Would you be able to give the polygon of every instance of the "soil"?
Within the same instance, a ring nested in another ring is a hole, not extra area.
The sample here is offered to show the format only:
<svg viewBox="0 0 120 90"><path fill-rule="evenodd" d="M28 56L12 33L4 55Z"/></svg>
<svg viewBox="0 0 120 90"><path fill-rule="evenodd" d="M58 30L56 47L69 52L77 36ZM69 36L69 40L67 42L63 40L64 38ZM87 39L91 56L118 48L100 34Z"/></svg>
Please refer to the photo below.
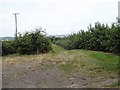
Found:
<svg viewBox="0 0 120 90"><path fill-rule="evenodd" d="M8 59L8 58L2 61L2 87L5 88L85 88L94 87L98 88L101 87L105 87L105 85L110 84L117 82L118 79L116 78L102 78L98 80L97 78L91 77L90 77L79 71L74 73L70 73L68 74L64 73L64 71L59 69L59 62L47 60L44 60L44 61L40 59L39 60L34 57L30 59L28 57L27 59L23 57L19 57L16 59L11 59L13 58Z"/></svg>

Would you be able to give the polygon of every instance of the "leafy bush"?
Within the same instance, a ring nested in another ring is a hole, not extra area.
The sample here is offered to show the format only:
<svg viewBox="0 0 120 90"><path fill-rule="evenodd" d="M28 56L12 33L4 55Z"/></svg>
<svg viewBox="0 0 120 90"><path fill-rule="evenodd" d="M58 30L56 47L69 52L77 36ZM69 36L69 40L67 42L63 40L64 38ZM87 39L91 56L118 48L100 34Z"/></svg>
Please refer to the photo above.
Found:
<svg viewBox="0 0 120 90"><path fill-rule="evenodd" d="M55 43L65 48L66 49L81 49L94 50L98 51L113 52L120 53L120 48L119 50L120 42L120 26L117 24L113 23L111 26L111 27L106 24L107 25L103 24L102 24L98 22L94 24L96 25L93 28L91 25L88 27L88 31L84 31L82 30L77 33L72 34L67 37L59 39L60 40L55 41Z"/></svg>
<svg viewBox="0 0 120 90"><path fill-rule="evenodd" d="M47 52L51 50L51 46L49 38L46 36L45 32L43 32L41 28L40 29L36 29L36 31L28 32L27 32L23 35L19 34L19 36L15 39L17 40L9 41L3 41L2 44L2 52L3 54L1 55L6 55L15 53L22 54L34 54L43 53Z"/></svg>
<svg viewBox="0 0 120 90"><path fill-rule="evenodd" d="M13 41L2 41L2 57L3 55L14 54L16 51L15 46L15 42Z"/></svg>

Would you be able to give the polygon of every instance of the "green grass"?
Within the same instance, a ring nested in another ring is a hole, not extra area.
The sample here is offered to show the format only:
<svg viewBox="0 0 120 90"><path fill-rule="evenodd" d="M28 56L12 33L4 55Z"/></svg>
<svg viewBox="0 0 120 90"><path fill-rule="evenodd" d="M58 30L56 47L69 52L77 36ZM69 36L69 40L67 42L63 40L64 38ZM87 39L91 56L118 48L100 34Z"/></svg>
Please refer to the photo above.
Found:
<svg viewBox="0 0 120 90"><path fill-rule="evenodd" d="M105 77L103 78L109 79L107 78L114 79L118 77L117 73L118 75L118 58L119 58L118 56L111 53L102 52L82 50L67 50L64 52L67 52L68 56L68 57L72 57L71 61L69 58L69 61L71 62L67 62L64 64L60 64L59 67L60 70L65 71L63 72L67 74L79 72L83 73L87 76L96 79L94 78L99 78L99 79L98 80L98 81L102 80L100 78L101 78ZM66 56L63 60L64 62L64 59L68 59L67 58ZM64 57L64 55L60 55L63 57Z"/></svg>
<svg viewBox="0 0 120 90"><path fill-rule="evenodd" d="M120 87L120 82L115 82L117 83L114 83L110 85L105 85L105 87Z"/></svg>
<svg viewBox="0 0 120 90"><path fill-rule="evenodd" d="M51 52L56 54L59 53L64 50L63 48L57 45L53 44L51 44L52 46L52 51Z"/></svg>
<svg viewBox="0 0 120 90"><path fill-rule="evenodd" d="M117 82L111 85L112 87L116 87L120 86L120 82Z"/></svg>
<svg viewBox="0 0 120 90"><path fill-rule="evenodd" d="M102 52L101 52L94 51L90 53L93 53L90 55L94 58L97 58L99 60L104 60L111 61L118 60L118 56L113 54Z"/></svg>
<svg viewBox="0 0 120 90"><path fill-rule="evenodd" d="M94 51L92 52L91 50L90 54L90 58L91 57L96 60L98 61L97 64L102 67L108 71L117 71L118 69L118 67L120 67L118 63L119 57L119 56L113 54L102 52L98 52Z"/></svg>

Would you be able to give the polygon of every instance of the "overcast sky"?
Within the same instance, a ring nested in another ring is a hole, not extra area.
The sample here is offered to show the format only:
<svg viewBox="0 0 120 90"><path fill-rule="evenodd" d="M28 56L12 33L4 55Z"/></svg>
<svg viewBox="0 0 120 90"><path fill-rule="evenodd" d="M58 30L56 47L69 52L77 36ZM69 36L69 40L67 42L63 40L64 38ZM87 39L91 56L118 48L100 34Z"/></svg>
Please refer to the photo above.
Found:
<svg viewBox="0 0 120 90"><path fill-rule="evenodd" d="M103 23L107 23L109 24L116 21L116 17L118 16L118 1L120 0L0 0L0 36L14 36L15 30L15 22L13 13L18 12L19 12L19 15L17 16L18 20L18 32L22 32L34 30L37 27L43 27L49 35L56 35L69 34L75 32L76 32L82 29L87 30L87 26L91 23L93 26L94 24L94 23L98 21Z"/></svg>

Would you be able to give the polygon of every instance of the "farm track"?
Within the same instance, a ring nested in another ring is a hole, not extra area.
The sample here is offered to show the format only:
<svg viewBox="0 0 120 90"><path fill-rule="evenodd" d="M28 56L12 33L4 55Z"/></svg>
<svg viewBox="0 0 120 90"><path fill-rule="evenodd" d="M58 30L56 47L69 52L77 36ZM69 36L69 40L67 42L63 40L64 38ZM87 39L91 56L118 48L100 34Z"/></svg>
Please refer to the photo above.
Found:
<svg viewBox="0 0 120 90"><path fill-rule="evenodd" d="M71 51L63 50L60 49L61 51L57 53L52 53L52 52L44 54L34 55L11 56L7 56L3 57L2 64L2 84L3 88L86 88L93 87L91 88L97 87L95 88L105 87L108 85L110 85L118 81L118 78L117 73L109 72L103 69L97 68L96 61L89 57L89 55L86 51L72 50Z"/></svg>

